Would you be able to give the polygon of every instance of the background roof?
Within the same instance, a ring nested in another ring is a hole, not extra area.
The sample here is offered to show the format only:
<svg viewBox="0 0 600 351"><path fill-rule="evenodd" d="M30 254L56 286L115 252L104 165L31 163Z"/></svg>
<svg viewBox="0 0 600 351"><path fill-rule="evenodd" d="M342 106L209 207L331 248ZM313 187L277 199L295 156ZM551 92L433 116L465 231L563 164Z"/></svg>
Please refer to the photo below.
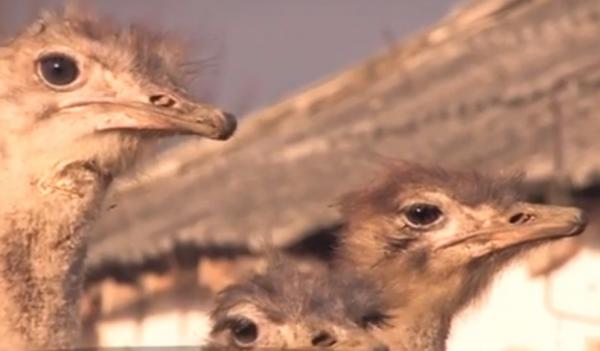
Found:
<svg viewBox="0 0 600 351"><path fill-rule="evenodd" d="M238 136L225 143L191 142L169 151L143 176L135 182L122 185L111 201L118 206L106 212L96 229L89 262L92 268L107 262L136 262L169 250L177 243L192 243L204 247L258 247L268 237L269 243L279 246L294 242L310 231L337 222L337 211L328 207L338 195L360 183L373 169L371 159L376 154L461 166L493 168L526 168L530 179L546 179L558 171L567 174L576 186L585 186L597 179L600 161L600 119L596 114L600 106L600 46L598 42L600 3L593 0L493 0L473 3L430 30L353 68L334 76L256 114L242 122Z"/></svg>

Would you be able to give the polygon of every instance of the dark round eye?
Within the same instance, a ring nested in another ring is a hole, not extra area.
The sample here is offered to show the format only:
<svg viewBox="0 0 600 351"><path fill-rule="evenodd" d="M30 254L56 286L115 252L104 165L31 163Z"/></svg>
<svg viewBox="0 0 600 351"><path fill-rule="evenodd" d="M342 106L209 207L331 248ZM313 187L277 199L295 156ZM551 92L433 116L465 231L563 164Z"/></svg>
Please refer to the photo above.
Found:
<svg viewBox="0 0 600 351"><path fill-rule="evenodd" d="M251 320L247 318L238 318L231 322L230 327L231 333L233 337L235 342L240 346L248 346L255 342L258 336L258 328L255 323Z"/></svg>
<svg viewBox="0 0 600 351"><path fill-rule="evenodd" d="M50 85L60 87L68 85L75 81L79 75L79 69L75 60L72 58L60 53L53 53L42 56L38 61L39 69L39 73L46 83Z"/></svg>
<svg viewBox="0 0 600 351"><path fill-rule="evenodd" d="M432 224L436 222L440 219L442 215L442 211L436 205L424 204L415 204L408 207L403 211L408 224L414 227L424 227Z"/></svg>

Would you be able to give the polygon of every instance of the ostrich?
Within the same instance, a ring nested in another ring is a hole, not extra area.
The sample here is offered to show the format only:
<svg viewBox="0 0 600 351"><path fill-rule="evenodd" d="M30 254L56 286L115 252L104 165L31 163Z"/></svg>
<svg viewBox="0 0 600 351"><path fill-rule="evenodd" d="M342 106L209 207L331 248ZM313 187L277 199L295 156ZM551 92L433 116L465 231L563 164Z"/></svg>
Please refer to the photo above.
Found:
<svg viewBox="0 0 600 351"><path fill-rule="evenodd" d="M0 176L2 180L0 210L0 341L12 348L65 348L76 344L78 329L78 305L86 246L85 231L97 216L104 197L113 179L134 165L148 145L160 137L181 134L190 134L223 140L231 137L237 125L233 116L211 106L193 101L182 87L182 54L170 41L139 28L118 30L111 24L70 8L61 13L45 13L22 33L0 47Z"/></svg>
<svg viewBox="0 0 600 351"><path fill-rule="evenodd" d="M380 292L371 282L356 275L347 270L334 273L323 267L302 270L289 261L280 257L270 261L264 274L258 274L245 281L228 287L218 295L215 308L212 314L214 325L211 335L211 346L216 348L224 346L235 349L288 348L298 349L321 348L384 351L388 348L369 333L369 329L386 323L386 308L379 296Z"/></svg>
<svg viewBox="0 0 600 351"><path fill-rule="evenodd" d="M389 326L375 330L374 335L391 347L402 350L431 351L445 350L445 343L453 316L481 293L498 271L518 255L544 243L580 234L586 226L586 220L582 211L576 208L534 204L518 201L515 179L485 176L480 173L465 171L451 171L404 162L398 162L391 165L382 178L365 188L343 196L340 205L347 222L338 247L336 265L352 266L382 284L383 298L389 305Z"/></svg>

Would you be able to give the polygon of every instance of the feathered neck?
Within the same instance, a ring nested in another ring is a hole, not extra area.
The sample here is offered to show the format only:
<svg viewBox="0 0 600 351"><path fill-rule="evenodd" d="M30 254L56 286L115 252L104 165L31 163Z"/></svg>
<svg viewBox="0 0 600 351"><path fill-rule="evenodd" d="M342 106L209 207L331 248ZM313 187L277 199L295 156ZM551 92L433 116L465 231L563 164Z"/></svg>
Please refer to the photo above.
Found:
<svg viewBox="0 0 600 351"><path fill-rule="evenodd" d="M0 216L0 338L5 344L24 349L41 348L66 348L74 346L78 329L78 304L83 276L83 263L87 241L85 234L87 228L97 215L110 181L91 170L79 167L70 167L49 177L25 177L10 180L17 182L8 202L2 203Z"/></svg>

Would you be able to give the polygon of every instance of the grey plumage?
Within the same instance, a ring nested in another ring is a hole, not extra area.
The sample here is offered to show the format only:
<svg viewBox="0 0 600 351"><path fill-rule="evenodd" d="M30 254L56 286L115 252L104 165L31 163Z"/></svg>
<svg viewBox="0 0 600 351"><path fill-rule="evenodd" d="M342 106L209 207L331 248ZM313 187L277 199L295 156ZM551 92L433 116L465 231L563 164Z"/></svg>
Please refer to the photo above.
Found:
<svg viewBox="0 0 600 351"><path fill-rule="evenodd" d="M254 321L258 327L257 339L251 346L256 347L279 347L284 346L292 348L323 346L315 343L314 338L325 332L335 339L333 344L325 346L343 349L352 345L381 350L384 346L368 334L369 330L385 324L388 317L386 308L376 284L348 270L332 272L325 267L302 270L295 266L293 262L282 258L276 258L270 262L265 272L254 276L245 281L229 287L219 294L212 316L214 324L212 335L216 342L232 346L238 346L231 330L233 322L240 318L248 318ZM287 332L287 327L294 332Z"/></svg>

